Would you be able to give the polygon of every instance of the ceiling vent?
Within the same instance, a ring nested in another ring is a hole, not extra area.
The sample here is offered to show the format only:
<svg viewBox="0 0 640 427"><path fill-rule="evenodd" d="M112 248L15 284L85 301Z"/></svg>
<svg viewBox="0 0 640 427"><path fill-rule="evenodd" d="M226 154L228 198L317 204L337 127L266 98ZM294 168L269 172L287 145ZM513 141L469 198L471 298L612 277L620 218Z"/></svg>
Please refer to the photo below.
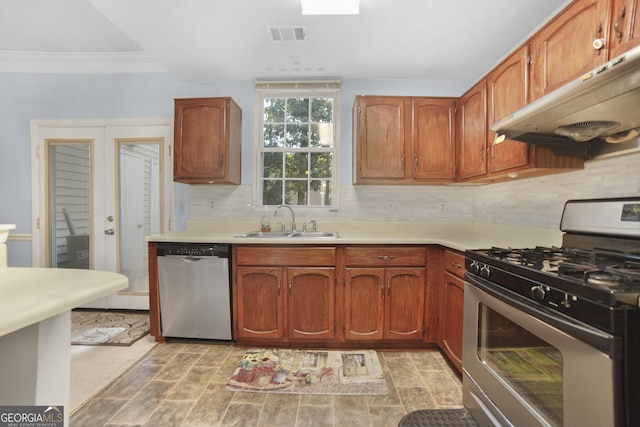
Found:
<svg viewBox="0 0 640 427"><path fill-rule="evenodd" d="M296 26L278 26L266 27L271 41L274 42L290 42L307 41L307 31L306 26L302 25Z"/></svg>

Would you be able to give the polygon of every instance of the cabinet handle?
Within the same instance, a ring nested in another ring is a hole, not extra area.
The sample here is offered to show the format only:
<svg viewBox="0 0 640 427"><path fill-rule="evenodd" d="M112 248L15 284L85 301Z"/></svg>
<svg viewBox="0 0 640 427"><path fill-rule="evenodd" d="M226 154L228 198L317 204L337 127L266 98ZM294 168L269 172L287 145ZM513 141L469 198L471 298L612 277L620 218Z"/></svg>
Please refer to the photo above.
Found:
<svg viewBox="0 0 640 427"><path fill-rule="evenodd" d="M453 262L451 262L452 266L456 269L461 269L462 267L463 266L459 263Z"/></svg>
<svg viewBox="0 0 640 427"><path fill-rule="evenodd" d="M618 42L621 42L623 35L623 33L621 27L622 22L625 17L626 13L626 6L623 6L614 25L614 28Z"/></svg>
<svg viewBox="0 0 640 427"><path fill-rule="evenodd" d="M401 161L401 165L404 169L405 162L405 158L404 154L402 154Z"/></svg>
<svg viewBox="0 0 640 427"><path fill-rule="evenodd" d="M223 157L221 154L219 160L219 165L222 166L224 162Z"/></svg>
<svg viewBox="0 0 640 427"><path fill-rule="evenodd" d="M380 282L380 292L381 292L380 296L383 297L384 295L384 282L382 279Z"/></svg>
<svg viewBox="0 0 640 427"><path fill-rule="evenodd" d="M389 297L391 292L390 283L390 279L388 279L387 282L387 294Z"/></svg>
<svg viewBox="0 0 640 427"><path fill-rule="evenodd" d="M281 294L281 282L279 278L277 281L277 295L280 296Z"/></svg>
<svg viewBox="0 0 640 427"><path fill-rule="evenodd" d="M418 156L414 154L414 160L415 168L417 168L419 164L418 163Z"/></svg>
<svg viewBox="0 0 640 427"><path fill-rule="evenodd" d="M381 260L392 260L396 257L392 255L380 255L376 257Z"/></svg>
<svg viewBox="0 0 640 427"><path fill-rule="evenodd" d="M600 55L600 50L604 47L605 43L605 38L603 38L599 37L600 33L602 33L602 25L603 24L599 23L594 36L593 44L592 42L593 47L597 52L598 55Z"/></svg>
<svg viewBox="0 0 640 427"><path fill-rule="evenodd" d="M291 279L288 283L289 293L290 297L292 294L292 283Z"/></svg>

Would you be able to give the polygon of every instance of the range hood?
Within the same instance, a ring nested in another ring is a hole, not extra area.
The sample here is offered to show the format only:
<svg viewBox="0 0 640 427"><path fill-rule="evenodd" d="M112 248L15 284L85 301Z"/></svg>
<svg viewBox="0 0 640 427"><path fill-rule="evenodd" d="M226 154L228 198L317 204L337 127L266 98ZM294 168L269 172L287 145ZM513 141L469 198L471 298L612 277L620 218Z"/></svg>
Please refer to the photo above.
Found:
<svg viewBox="0 0 640 427"><path fill-rule="evenodd" d="M620 151L636 151L640 146L638 135L640 134L640 45L577 79L550 93L491 125L491 130L496 132L495 144L505 139L510 139L546 147L558 154L591 158Z"/></svg>

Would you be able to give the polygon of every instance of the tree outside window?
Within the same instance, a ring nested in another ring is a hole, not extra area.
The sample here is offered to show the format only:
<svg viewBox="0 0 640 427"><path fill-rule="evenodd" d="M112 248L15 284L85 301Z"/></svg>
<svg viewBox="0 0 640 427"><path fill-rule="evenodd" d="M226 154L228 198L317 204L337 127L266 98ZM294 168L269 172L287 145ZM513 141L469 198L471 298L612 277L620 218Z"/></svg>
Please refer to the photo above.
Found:
<svg viewBox="0 0 640 427"><path fill-rule="evenodd" d="M309 97L263 97L263 122L262 143L260 148L261 164L260 183L261 205L267 205L332 206L335 145L334 140L334 97Z"/></svg>

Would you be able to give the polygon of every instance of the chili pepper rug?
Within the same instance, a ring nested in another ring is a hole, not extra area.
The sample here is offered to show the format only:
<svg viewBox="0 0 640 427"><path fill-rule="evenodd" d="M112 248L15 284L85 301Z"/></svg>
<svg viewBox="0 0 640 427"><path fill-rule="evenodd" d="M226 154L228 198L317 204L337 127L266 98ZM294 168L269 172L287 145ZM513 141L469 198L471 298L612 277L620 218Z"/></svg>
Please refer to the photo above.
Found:
<svg viewBox="0 0 640 427"><path fill-rule="evenodd" d="M246 352L238 364L226 387L228 391L243 392L285 393L296 394L362 395L387 395L389 391L377 353L372 350L343 351L270 349L251 349Z"/></svg>

